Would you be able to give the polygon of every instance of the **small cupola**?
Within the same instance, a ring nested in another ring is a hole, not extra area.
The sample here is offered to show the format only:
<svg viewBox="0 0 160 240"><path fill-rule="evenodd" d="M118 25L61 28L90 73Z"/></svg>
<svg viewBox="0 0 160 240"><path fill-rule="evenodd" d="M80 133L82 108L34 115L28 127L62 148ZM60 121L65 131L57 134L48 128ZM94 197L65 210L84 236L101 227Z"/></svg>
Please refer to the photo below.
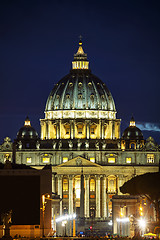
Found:
<svg viewBox="0 0 160 240"><path fill-rule="evenodd" d="M124 131L122 135L121 148L124 149L138 149L144 145L144 140L142 132L137 126L136 128L136 124L133 116L132 115L130 122L129 127L127 127Z"/></svg>
<svg viewBox="0 0 160 240"><path fill-rule="evenodd" d="M24 126L20 128L17 134L17 139L21 140L26 139L37 139L39 138L38 135L37 131L31 126L30 120L28 116L27 116L24 123Z"/></svg>
<svg viewBox="0 0 160 240"><path fill-rule="evenodd" d="M134 117L132 116L130 121L130 125L129 126L131 127L136 126L135 123Z"/></svg>

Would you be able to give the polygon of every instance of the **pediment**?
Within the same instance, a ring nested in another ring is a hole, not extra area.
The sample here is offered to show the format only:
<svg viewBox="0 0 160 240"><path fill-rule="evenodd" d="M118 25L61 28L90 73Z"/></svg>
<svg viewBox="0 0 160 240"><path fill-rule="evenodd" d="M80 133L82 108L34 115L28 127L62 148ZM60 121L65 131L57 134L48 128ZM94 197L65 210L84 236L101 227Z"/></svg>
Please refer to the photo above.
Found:
<svg viewBox="0 0 160 240"><path fill-rule="evenodd" d="M80 156L77 157L72 159L66 162L61 164L58 166L56 167L100 167L101 169L101 165L100 165L96 163L94 163L90 161L89 160L84 158Z"/></svg>

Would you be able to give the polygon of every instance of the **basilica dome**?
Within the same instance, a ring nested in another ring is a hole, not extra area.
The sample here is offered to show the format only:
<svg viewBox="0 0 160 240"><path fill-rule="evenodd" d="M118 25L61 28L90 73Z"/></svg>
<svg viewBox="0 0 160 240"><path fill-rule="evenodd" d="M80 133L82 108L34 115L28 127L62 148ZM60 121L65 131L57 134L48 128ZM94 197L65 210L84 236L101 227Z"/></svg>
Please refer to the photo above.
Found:
<svg viewBox="0 0 160 240"><path fill-rule="evenodd" d="M127 140L143 140L143 135L141 130L137 127L136 127L134 118L132 116L129 127L126 128L123 133L122 138L122 139Z"/></svg>
<svg viewBox="0 0 160 240"><path fill-rule="evenodd" d="M35 140L39 138L38 135L38 134L34 128L32 127L31 126L29 118L27 117L26 119L23 127L21 127L17 134L17 139L20 140L27 140L31 139Z"/></svg>
<svg viewBox="0 0 160 240"><path fill-rule="evenodd" d="M69 74L62 78L55 86L51 92L48 98L46 105L45 112L57 110L90 110L88 109L95 110L100 110L116 112L114 101L112 96L110 92L106 86L99 78L92 74L89 68L89 63L87 59L87 54L84 53L82 46L82 42L80 40L79 44L79 48L76 54L74 54L74 60L72 63L72 68Z"/></svg>

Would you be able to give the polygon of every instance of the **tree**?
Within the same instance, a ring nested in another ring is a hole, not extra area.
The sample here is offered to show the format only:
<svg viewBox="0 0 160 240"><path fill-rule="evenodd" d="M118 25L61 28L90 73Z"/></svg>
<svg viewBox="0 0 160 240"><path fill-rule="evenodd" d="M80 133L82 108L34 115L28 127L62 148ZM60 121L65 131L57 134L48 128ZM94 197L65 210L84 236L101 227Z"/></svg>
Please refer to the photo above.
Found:
<svg viewBox="0 0 160 240"><path fill-rule="evenodd" d="M126 182L120 187L120 191L124 194L128 193L132 195L137 195L144 196L154 205L156 212L156 219L159 224L160 222L160 172L156 172L152 173L148 173L141 175L137 176Z"/></svg>

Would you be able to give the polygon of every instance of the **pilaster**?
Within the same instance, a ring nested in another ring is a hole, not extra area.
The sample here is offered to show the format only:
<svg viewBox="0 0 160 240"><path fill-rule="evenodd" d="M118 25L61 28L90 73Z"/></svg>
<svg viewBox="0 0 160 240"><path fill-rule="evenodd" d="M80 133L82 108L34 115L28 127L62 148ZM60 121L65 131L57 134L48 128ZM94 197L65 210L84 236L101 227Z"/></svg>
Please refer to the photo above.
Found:
<svg viewBox="0 0 160 240"><path fill-rule="evenodd" d="M85 217L89 218L89 175L85 175Z"/></svg>
<svg viewBox="0 0 160 240"><path fill-rule="evenodd" d="M62 198L62 179L63 175L59 175L57 176L58 180L58 195L60 195L61 200ZM62 214L62 201L60 201L60 217Z"/></svg>
<svg viewBox="0 0 160 240"><path fill-rule="evenodd" d="M102 178L102 217L105 218L107 217L106 200L106 177L105 174Z"/></svg>
<svg viewBox="0 0 160 240"><path fill-rule="evenodd" d="M73 214L73 176L71 175L69 175L69 214Z"/></svg>
<svg viewBox="0 0 160 240"><path fill-rule="evenodd" d="M100 218L100 175L96 175L96 217L99 218Z"/></svg>

